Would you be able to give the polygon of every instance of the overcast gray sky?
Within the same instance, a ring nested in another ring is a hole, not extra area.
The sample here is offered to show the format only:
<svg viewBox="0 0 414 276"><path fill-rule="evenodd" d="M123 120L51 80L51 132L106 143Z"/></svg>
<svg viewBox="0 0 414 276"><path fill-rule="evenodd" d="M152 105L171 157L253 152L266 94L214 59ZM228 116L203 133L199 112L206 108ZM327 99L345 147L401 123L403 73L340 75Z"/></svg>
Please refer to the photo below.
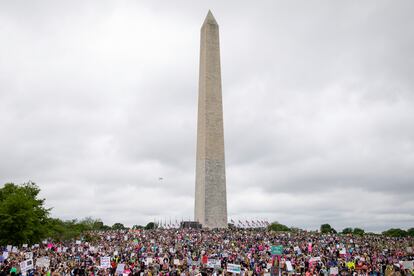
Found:
<svg viewBox="0 0 414 276"><path fill-rule="evenodd" d="M102 218L105 223L143 224L155 218L193 218L195 171L196 121L200 26L210 8L220 26L228 201L229 218L245 220L255 218L279 221L290 226L314 229L327 222L339 230L347 226L357 226L372 231L380 231L392 227L413 227L414 216L414 1L96 1L12 1L0 0L0 183L34 181L41 187L47 206L53 207L52 215L65 219L87 217Z"/></svg>

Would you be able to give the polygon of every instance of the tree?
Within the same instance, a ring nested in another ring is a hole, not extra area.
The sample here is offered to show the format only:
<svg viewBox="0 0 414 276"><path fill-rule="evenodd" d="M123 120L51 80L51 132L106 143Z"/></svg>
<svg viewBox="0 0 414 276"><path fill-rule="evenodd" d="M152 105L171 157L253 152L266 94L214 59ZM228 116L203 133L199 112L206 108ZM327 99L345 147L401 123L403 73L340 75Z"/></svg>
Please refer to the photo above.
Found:
<svg viewBox="0 0 414 276"><path fill-rule="evenodd" d="M127 228L121 223L115 223L112 227L113 230L123 230Z"/></svg>
<svg viewBox="0 0 414 276"><path fill-rule="evenodd" d="M349 227L345 228L342 230L342 234L352 234L353 233L353 229Z"/></svg>
<svg viewBox="0 0 414 276"><path fill-rule="evenodd" d="M403 229L396 228L392 228L387 230L381 233L383 234L383 235L391 237L404 237L408 235L407 231L401 230Z"/></svg>
<svg viewBox="0 0 414 276"><path fill-rule="evenodd" d="M407 231L408 236L414 237L414 228L409 228Z"/></svg>
<svg viewBox="0 0 414 276"><path fill-rule="evenodd" d="M28 182L21 185L16 185L12 183L5 184L3 188L0 188L0 244L13 244L17 245L25 243L32 244L40 241L47 236L48 231L47 227L48 223L48 217L50 209L44 208L44 199L39 199L38 196L40 190L36 184L32 182Z"/></svg>
<svg viewBox="0 0 414 276"><path fill-rule="evenodd" d="M145 227L146 230L155 229L157 228L155 223L153 222L149 222Z"/></svg>
<svg viewBox="0 0 414 276"><path fill-rule="evenodd" d="M59 219L51 218L48 222L48 227L49 231L48 236L54 240L59 241L63 241L77 238L81 235L81 231L80 227L78 227L76 220L68 221L63 221Z"/></svg>
<svg viewBox="0 0 414 276"><path fill-rule="evenodd" d="M268 227L268 230L272 231L281 232L291 231L291 229L285 225L281 224L277 222L275 222L271 223Z"/></svg>
<svg viewBox="0 0 414 276"><path fill-rule="evenodd" d="M359 228L355 228L354 227L353 234L362 236L363 234L364 236L365 232L363 229Z"/></svg>
<svg viewBox="0 0 414 276"><path fill-rule="evenodd" d="M328 224L322 224L320 228L320 232L324 234L329 233L337 233L337 231Z"/></svg>
<svg viewBox="0 0 414 276"><path fill-rule="evenodd" d="M140 225L133 225L132 229L134 230L143 229L144 229L144 226Z"/></svg>

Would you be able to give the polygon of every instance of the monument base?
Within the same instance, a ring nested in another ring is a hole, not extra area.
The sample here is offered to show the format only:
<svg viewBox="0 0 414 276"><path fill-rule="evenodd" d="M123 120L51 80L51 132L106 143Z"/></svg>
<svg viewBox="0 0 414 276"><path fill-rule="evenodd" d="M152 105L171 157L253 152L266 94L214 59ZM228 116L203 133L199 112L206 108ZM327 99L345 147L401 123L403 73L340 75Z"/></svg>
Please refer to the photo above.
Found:
<svg viewBox="0 0 414 276"><path fill-rule="evenodd" d="M180 228L183 229L201 229L202 227L202 226L199 222L193 221L184 221L180 223Z"/></svg>

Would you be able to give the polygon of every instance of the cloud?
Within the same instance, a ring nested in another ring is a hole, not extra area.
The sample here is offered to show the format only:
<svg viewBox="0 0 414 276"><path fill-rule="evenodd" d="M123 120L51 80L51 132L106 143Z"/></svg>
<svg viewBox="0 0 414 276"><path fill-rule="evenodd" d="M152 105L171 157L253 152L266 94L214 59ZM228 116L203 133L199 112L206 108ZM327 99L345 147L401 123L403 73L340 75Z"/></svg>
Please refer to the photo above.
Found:
<svg viewBox="0 0 414 276"><path fill-rule="evenodd" d="M364 3L309 3L305 1L282 3L267 1L254 4L240 1L178 2L145 1L137 3L131 1L67 2L45 1L36 2L13 1L0 3L0 35L4 38L0 47L0 183L34 181L40 186L48 206L53 206L53 215L64 218L99 217L106 223L143 224L153 219L192 217L194 200L196 127L199 48L199 30L208 9L212 9L220 25L228 199L229 215L234 218L265 218L313 230L326 221L339 229L348 226L359 226L375 232L391 227L411 227L414 173L414 101L412 73L414 66L411 50L414 46L412 2L369 1Z"/></svg>

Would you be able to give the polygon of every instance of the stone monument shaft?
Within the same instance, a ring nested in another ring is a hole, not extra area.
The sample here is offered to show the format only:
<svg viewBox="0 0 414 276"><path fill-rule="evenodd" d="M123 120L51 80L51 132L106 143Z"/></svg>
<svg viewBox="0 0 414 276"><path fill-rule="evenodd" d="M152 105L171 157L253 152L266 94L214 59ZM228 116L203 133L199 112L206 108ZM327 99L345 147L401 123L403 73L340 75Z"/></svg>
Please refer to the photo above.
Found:
<svg viewBox="0 0 414 276"><path fill-rule="evenodd" d="M195 211L195 219L205 227L212 228L227 228L227 211L226 188L225 165L223 119L222 96L219 39L219 27L211 12L209 11L201 29L199 80L198 109L197 142L196 165Z"/></svg>

